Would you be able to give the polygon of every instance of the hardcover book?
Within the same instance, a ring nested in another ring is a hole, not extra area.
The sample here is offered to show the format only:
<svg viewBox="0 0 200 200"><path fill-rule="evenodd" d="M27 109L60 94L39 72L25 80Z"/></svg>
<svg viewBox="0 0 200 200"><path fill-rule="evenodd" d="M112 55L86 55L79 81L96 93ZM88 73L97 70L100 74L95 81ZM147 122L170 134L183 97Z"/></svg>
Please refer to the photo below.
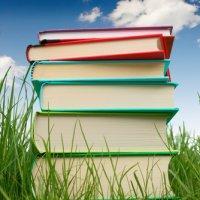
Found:
<svg viewBox="0 0 200 200"><path fill-rule="evenodd" d="M133 109L115 110L104 112L68 112L53 113L51 112L43 112L37 113L35 118L33 139L35 146L40 153L44 153L46 151L44 141L51 147L51 152L58 153L74 151L81 152L86 152L89 150L93 152L107 152L108 150L105 143L107 143L111 152L127 152L131 151L140 152L144 151L149 152L162 152L169 151L169 147L167 146L166 129L166 125L179 109L176 108L171 108L167 109Z"/></svg>
<svg viewBox="0 0 200 200"><path fill-rule="evenodd" d="M170 36L172 33L172 26L158 26L156 27L137 27L119 28L89 29L59 30L51 30L39 32L38 37L39 35L39 41L42 43L56 42L66 40L76 40L91 39L91 38L95 39L110 38L118 37L137 36L148 35L157 34L161 34L164 36Z"/></svg>
<svg viewBox="0 0 200 200"><path fill-rule="evenodd" d="M107 153L107 155L102 154L88 157L71 154L65 157L65 155L55 157L50 160L43 157L38 158L34 164L32 173L34 178L35 185L40 191L45 189L45 181L52 181L51 176L51 170L56 170L59 183L66 184L71 195L70 199L74 199L72 194L76 194L83 189L85 180L90 183L97 199L111 199L111 191L116 192L120 190L124 192L125 198L137 198L143 199L143 190L146 194L145 199L172 199L173 194L170 187L168 172L168 166L172 157L177 152L169 152L165 155L160 154L155 152L155 155L147 154L137 154L130 152L131 153L123 154L117 153L114 155Z"/></svg>
<svg viewBox="0 0 200 200"><path fill-rule="evenodd" d="M118 59L116 60L127 59L160 59L169 58L170 56L172 46L174 37L172 36L152 35L146 36L139 36L118 38L94 39L82 40L80 41L62 42L50 44L30 46L27 49L27 57L28 61L49 60L109 60Z"/></svg>
<svg viewBox="0 0 200 200"><path fill-rule="evenodd" d="M40 61L32 63L32 72L31 74L32 80L54 80L77 79L82 79L86 80L91 79L98 79L105 78L109 79L140 78L152 78L150 77L159 78L163 78L168 75L167 73L170 60L126 60L122 61L116 60L110 61L106 60L107 61L49 61Z"/></svg>
<svg viewBox="0 0 200 200"><path fill-rule="evenodd" d="M91 110L99 110L121 108L163 108L174 107L174 89L176 86L176 84L171 82L166 82L166 78L162 82L156 79L144 79L140 80L126 80L122 81L116 80L110 81L112 80L84 81L52 81L38 82L34 83L36 87L40 87L37 89L40 99L41 110L62 111L75 111L80 110L84 111Z"/></svg>

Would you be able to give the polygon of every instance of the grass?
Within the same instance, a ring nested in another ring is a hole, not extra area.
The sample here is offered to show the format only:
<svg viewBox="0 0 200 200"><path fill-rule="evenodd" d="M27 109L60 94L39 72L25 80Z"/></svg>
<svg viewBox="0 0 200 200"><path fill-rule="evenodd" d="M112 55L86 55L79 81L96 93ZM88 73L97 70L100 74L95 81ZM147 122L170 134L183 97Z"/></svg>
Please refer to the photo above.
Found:
<svg viewBox="0 0 200 200"><path fill-rule="evenodd" d="M31 149L31 142L30 135L33 130L32 124L34 115L33 106L35 99L34 93L32 88L26 81L26 76L21 82L20 87L16 92L15 81L13 81L12 87L6 87L6 74L4 78L0 83L0 200L9 200L44 199L48 200L67 199L96 199L97 192L101 191L102 184L99 180L98 173L99 167L94 165L93 160L83 159L87 166L87 172L84 177L84 184L74 193L71 189L76 179L76 173L72 176L70 176L73 160L72 160L67 172L66 170L62 179L62 182L55 170L55 162L51 159L51 155L47 152L47 164L50 171L48 177L44 177L45 180L41 187L43 188L38 194L36 191L36 186L31 176L32 164L33 159L35 158L34 149ZM172 128L169 129L168 138L169 145L176 149L180 149L180 154L173 158L172 162L170 163L169 172L172 188L175 194L182 199L193 200L200 200L200 138L190 137L183 125L178 134L175 135ZM111 193L110 199L127 199L127 197L124 193L121 184L122 179L125 179L127 174L132 168L130 168L123 171L122 175L118 178L115 176L113 180L108 179ZM141 185L138 181L138 187L140 191L141 195L139 199L147 199L146 192L142 189ZM133 192L134 193L128 198L132 200L135 192L133 184L129 184ZM116 163L111 159L112 170L115 172L116 167ZM117 183L117 188L112 187ZM134 177L137 183L137 176ZM46 147L48 152L48 144ZM106 170L102 173L106 174ZM77 167L77 174L79 169Z"/></svg>

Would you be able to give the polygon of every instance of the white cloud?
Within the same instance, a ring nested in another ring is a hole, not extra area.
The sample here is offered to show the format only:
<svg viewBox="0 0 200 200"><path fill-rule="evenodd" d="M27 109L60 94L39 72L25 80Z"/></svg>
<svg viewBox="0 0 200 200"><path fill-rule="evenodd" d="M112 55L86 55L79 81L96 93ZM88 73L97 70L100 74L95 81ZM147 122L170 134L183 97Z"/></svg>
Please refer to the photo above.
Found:
<svg viewBox="0 0 200 200"><path fill-rule="evenodd" d="M7 78L7 83L8 85L12 85L12 84L14 77L18 78L23 77L24 73L25 75L26 68L23 66L18 66L14 60L10 57L3 55L5 56L0 56L0 79L2 79L9 68L10 68Z"/></svg>
<svg viewBox="0 0 200 200"><path fill-rule="evenodd" d="M85 12L81 13L79 17L79 21L92 23L96 21L98 17L99 18L102 14L102 12L101 12L99 7L94 7L91 11L87 12Z"/></svg>
<svg viewBox="0 0 200 200"><path fill-rule="evenodd" d="M196 40L198 41L197 42L200 48L200 38Z"/></svg>
<svg viewBox="0 0 200 200"><path fill-rule="evenodd" d="M114 26L118 27L125 26L145 26L173 25L174 29L174 33L181 31L185 27L192 28L200 24L200 17L197 13L198 7L185 2L184 0L127 0L120 0L117 4L115 9L108 15L108 19L112 22Z"/></svg>

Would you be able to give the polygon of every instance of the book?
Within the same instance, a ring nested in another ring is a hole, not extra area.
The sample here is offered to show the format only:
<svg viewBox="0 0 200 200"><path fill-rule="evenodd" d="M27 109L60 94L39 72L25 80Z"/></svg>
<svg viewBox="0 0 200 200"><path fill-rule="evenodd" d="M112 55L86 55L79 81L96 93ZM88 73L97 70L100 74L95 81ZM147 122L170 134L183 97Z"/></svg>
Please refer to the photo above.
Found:
<svg viewBox="0 0 200 200"><path fill-rule="evenodd" d="M135 27L121 28L117 28L89 29L82 29L62 30L51 30L43 31L39 32L38 36L40 43L44 43L55 42L66 40L75 40L92 39L90 38L96 39L109 38L120 37L135 36L148 35L157 34L161 34L164 36L170 36L172 33L172 26L158 26L156 27Z"/></svg>
<svg viewBox="0 0 200 200"><path fill-rule="evenodd" d="M146 77L162 78L169 75L167 73L170 60L127 60L121 61L115 60L111 61L105 60L107 61L37 61L32 64L32 72L31 74L32 80L53 80L76 79L90 79L105 78L109 79L138 78Z"/></svg>
<svg viewBox="0 0 200 200"><path fill-rule="evenodd" d="M45 190L46 181L51 185L51 181L55 181L55 177L51 177L51 171L57 171L57 179L61 184L65 184L68 186L68 190L71 195L70 199L76 199L73 195L77 195L84 187L88 187L84 183L90 184L97 199L107 199L111 198L111 190L117 192L119 188L123 191L125 198L132 197L142 198L142 191L146 193L148 199L171 199L174 195L170 188L170 184L168 174L168 166L172 157L178 152L168 152L168 154L163 155L155 152L155 155L139 153L137 154L130 152L122 155L119 153L111 154L107 153L107 155L103 154L96 154L93 156L87 156L70 154L66 157L64 154L60 156L56 155L49 160L49 156L39 157L33 165L32 173L34 178L35 188L40 191Z"/></svg>
<svg viewBox="0 0 200 200"><path fill-rule="evenodd" d="M111 152L127 152L131 151L140 152L144 151L149 152L162 152L169 151L169 147L165 145L167 144L166 130L166 125L176 113L179 110L176 108L171 108L167 109L130 109L96 112L37 112L35 117L33 138L34 144L38 152L43 153L46 151L45 146L47 143L51 148L51 152L58 153L74 151L81 152L86 152L90 150L94 152L107 152L108 150ZM109 149L105 146L107 142ZM46 144L43 144L45 140Z"/></svg>
<svg viewBox="0 0 200 200"><path fill-rule="evenodd" d="M160 59L169 58L170 56L172 46L174 37L172 36L152 35L146 36L137 36L131 37L98 39L92 39L77 41L63 42L53 43L42 45L28 46L27 51L27 57L28 61L49 60L109 60L118 59L116 60L125 59Z"/></svg>
<svg viewBox="0 0 200 200"><path fill-rule="evenodd" d="M85 81L66 81L45 81L40 83L40 81L33 81L40 100L40 105L42 110L61 111L85 111L110 109L111 110L116 108L120 109L129 108L163 108L174 107L174 89L177 85L176 83L168 82L166 83L167 79L137 79L133 80L107 80Z"/></svg>

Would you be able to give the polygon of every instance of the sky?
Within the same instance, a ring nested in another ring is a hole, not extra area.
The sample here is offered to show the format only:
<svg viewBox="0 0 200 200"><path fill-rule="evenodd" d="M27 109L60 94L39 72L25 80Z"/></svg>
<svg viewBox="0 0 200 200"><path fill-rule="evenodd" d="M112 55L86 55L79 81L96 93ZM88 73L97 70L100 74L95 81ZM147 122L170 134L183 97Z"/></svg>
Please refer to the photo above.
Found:
<svg viewBox="0 0 200 200"><path fill-rule="evenodd" d="M45 30L54 29L96 28L119 27L173 25L175 38L174 44L171 56L171 61L170 68L172 77L172 81L179 84L175 91L175 104L180 110L171 122L176 131L184 122L187 129L193 134L200 134L200 104L198 96L198 91L200 94L200 2L197 0L142 0L77 0L17 0L0 0L0 79L10 65L12 67L9 76L8 85L11 84L14 76L20 78L28 68L29 64L26 60L25 50L28 44L38 44L37 32ZM38 103L35 108L39 110Z"/></svg>

